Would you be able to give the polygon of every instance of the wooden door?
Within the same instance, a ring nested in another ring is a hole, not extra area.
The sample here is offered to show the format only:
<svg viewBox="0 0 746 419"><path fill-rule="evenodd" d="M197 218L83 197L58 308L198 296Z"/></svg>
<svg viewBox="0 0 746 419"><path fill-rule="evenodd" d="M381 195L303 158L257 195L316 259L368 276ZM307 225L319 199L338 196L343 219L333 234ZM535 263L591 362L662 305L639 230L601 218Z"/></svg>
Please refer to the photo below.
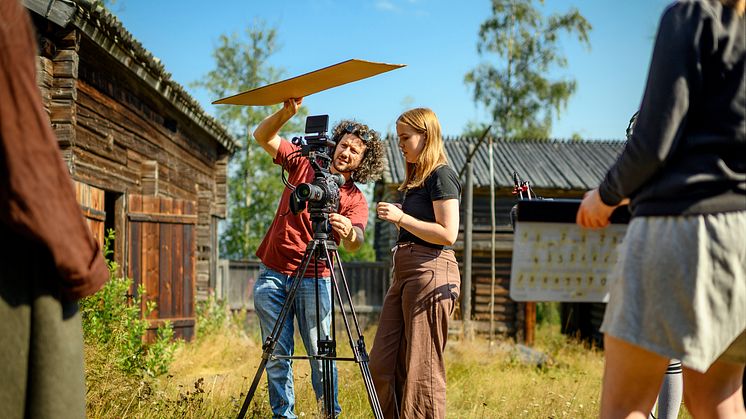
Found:
<svg viewBox="0 0 746 419"><path fill-rule="evenodd" d="M96 188L81 182L74 181L76 197L85 217L89 227L96 241L103 247L105 234L104 227L106 218L105 205L105 190Z"/></svg>
<svg viewBox="0 0 746 419"><path fill-rule="evenodd" d="M145 313L145 306L150 300L157 305L148 317L150 324L147 338L152 339L155 335L155 329L166 320L170 321L174 329L175 336L190 341L194 334L195 320L194 308L196 239L195 230L197 219L195 202L163 197L135 195L131 194L128 199L129 251L128 275L133 279L133 294L137 292L138 285L143 284L145 293L142 303L141 312Z"/></svg>

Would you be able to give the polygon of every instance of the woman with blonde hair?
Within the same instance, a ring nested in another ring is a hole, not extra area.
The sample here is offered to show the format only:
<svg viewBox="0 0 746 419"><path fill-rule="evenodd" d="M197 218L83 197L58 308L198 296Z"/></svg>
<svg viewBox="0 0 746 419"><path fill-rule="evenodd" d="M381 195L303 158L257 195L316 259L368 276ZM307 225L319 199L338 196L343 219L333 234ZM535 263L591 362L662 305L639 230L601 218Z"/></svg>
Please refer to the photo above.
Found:
<svg viewBox="0 0 746 419"><path fill-rule="evenodd" d="M448 247L456 241L459 227L459 201L461 189L457 174L448 166L439 122L434 112L425 108L417 108L404 112L397 120L396 127L399 145L406 163L406 177L399 189L405 195L401 204L378 202L377 214L380 219L393 223L400 230L393 254L393 280L385 298L370 358L370 368L385 418L445 418L446 398L446 376L443 356L448 332L448 321L459 295L460 277L454 251Z"/></svg>
<svg viewBox="0 0 746 419"><path fill-rule="evenodd" d="M612 211L624 198L629 198L633 217L622 243L602 327L604 333L605 363L601 401L601 418L645 418L650 411L670 359L679 359L683 367L684 402L694 418L746 418L741 385L746 357L746 244L742 236L746 228L746 24L743 1L681 0L668 7L661 18L641 107L633 132L625 148L598 188L586 193L577 215L577 223L586 228L604 228Z"/></svg>

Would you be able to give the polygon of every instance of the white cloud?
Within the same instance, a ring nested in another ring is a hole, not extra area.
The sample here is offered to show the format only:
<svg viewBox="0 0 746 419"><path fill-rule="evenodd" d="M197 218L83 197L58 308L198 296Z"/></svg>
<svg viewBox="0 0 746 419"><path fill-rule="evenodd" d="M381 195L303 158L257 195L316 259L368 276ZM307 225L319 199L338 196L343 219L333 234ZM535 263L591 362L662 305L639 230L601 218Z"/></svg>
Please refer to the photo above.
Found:
<svg viewBox="0 0 746 419"><path fill-rule="evenodd" d="M387 0L378 0L375 5L376 8L383 11L395 11L399 10L397 8L391 1Z"/></svg>

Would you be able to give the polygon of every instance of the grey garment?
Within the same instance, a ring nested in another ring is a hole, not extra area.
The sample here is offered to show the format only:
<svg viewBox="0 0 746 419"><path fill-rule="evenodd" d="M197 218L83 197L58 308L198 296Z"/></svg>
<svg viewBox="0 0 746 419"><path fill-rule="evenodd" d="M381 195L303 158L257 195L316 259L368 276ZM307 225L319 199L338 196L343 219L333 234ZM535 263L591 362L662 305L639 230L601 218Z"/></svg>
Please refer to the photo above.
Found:
<svg viewBox="0 0 746 419"><path fill-rule="evenodd" d="M737 15L734 9L723 5L718 0L684 0L673 3L664 13L659 24L645 91L634 130L624 150L599 187L600 198L607 204L615 205L625 197L630 197L632 213L636 216L696 214L746 210L746 93L746 17Z"/></svg>
<svg viewBox="0 0 746 419"><path fill-rule="evenodd" d="M684 366L703 373L720 357L726 361L746 363L746 344L742 344L746 331L746 241L743 236L746 229L746 211L725 213L671 217L636 217L629 225L612 278L610 296L601 331L665 357L680 359Z"/></svg>
<svg viewBox="0 0 746 419"><path fill-rule="evenodd" d="M34 418L85 418L85 391L81 318L77 303L61 301L50 285L57 277L54 265L43 247L29 244L20 238L12 246L6 241L0 239L0 330L0 376L2 380L0 387L0 418L7 419Z"/></svg>

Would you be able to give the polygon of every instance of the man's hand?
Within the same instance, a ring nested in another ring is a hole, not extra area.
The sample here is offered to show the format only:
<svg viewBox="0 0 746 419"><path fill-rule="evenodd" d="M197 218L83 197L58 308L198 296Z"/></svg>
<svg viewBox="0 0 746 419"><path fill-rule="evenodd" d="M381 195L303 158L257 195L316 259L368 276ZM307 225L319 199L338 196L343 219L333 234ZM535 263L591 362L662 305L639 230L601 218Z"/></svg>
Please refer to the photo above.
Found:
<svg viewBox="0 0 746 419"><path fill-rule="evenodd" d="M329 221L334 231L339 235L346 250L351 251L356 251L363 245L364 239L363 229L353 226L350 219L337 213L333 213L329 215Z"/></svg>
<svg viewBox="0 0 746 419"><path fill-rule="evenodd" d="M350 219L346 217L336 213L330 213L329 216L329 221L334 231L339 235L341 239L348 241L353 241L355 233L353 226Z"/></svg>
<svg viewBox="0 0 746 419"><path fill-rule="evenodd" d="M296 114L302 103L303 99L302 97L300 98L293 98L285 100L283 104L283 110L289 117L288 119Z"/></svg>
<svg viewBox="0 0 746 419"><path fill-rule="evenodd" d="M276 157L281 141L279 134L280 129L297 113L302 103L303 98L292 98L284 101L283 108L264 119L257 127L253 133L253 135L257 142L273 159Z"/></svg>
<svg viewBox="0 0 746 419"><path fill-rule="evenodd" d="M595 229L607 227L610 223L609 219L612 213L617 206L607 206L601 199L597 188L585 193L576 216L576 223L582 227L587 228ZM625 204L629 201L625 199L620 205Z"/></svg>

